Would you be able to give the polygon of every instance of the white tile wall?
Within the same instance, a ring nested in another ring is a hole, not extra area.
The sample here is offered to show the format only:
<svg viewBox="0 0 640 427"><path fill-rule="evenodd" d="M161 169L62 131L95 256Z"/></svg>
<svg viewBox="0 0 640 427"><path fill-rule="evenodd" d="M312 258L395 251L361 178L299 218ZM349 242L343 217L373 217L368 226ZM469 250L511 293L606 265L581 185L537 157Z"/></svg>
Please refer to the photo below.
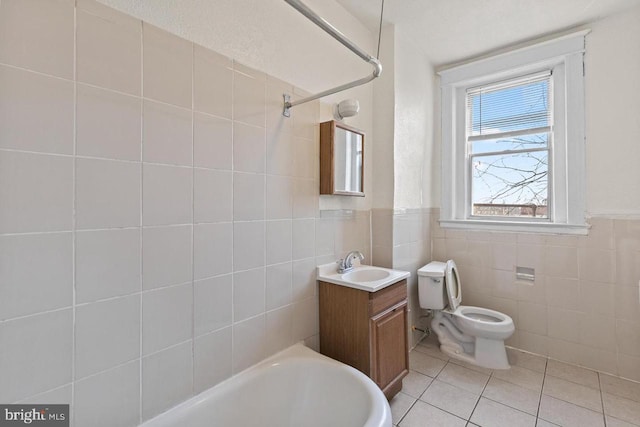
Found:
<svg viewBox="0 0 640 427"><path fill-rule="evenodd" d="M116 92L82 84L77 84L76 113L76 153L83 156L97 157L113 159L139 161L141 153L141 122L140 118L141 102L139 97L131 96Z"/></svg>
<svg viewBox="0 0 640 427"><path fill-rule="evenodd" d="M143 23L143 97L149 98L186 108L192 108L192 88L193 44L151 25Z"/></svg>
<svg viewBox="0 0 640 427"><path fill-rule="evenodd" d="M7 402L12 402L27 398L40 392L57 388L70 382L72 378L72 360L73 314L71 309L64 309L26 317L19 318L3 322L1 326L0 346L3 350L0 354L0 375L3 379L0 391L0 400ZM24 374L29 371L29 375Z"/></svg>
<svg viewBox="0 0 640 427"><path fill-rule="evenodd" d="M376 209L372 211L372 223L373 263L377 265L411 272L411 276L407 279L408 289L409 327L414 325L420 328L428 328L428 323L419 317L423 314L418 301L418 285L417 270L429 262L432 258L431 240L432 214L430 209L408 209L404 210ZM422 332L409 330L409 337L410 347L414 346L423 336ZM367 232L363 228L362 232Z"/></svg>
<svg viewBox="0 0 640 427"><path fill-rule="evenodd" d="M169 226L167 227L153 227L145 228L142 233L143 243L143 255L142 259L143 273L143 289L147 290L191 281L193 268L192 257L192 226Z"/></svg>
<svg viewBox="0 0 640 427"><path fill-rule="evenodd" d="M0 147L5 148L12 148L40 152L67 154L73 154L73 130L74 88L72 82L34 73L26 73L21 70L12 68L2 65L0 69L0 90L3 95L0 99L0 123L2 131L0 135ZM33 118L38 117L38 126L33 126ZM85 119L82 114L78 119ZM4 28L4 24L0 24L0 28ZM4 8L9 6L0 5Z"/></svg>
<svg viewBox="0 0 640 427"><path fill-rule="evenodd" d="M0 198L3 202L0 206L0 233L38 232L71 230L73 218L73 159L69 157L52 156L11 151L1 151L0 156Z"/></svg>
<svg viewBox="0 0 640 427"><path fill-rule="evenodd" d="M7 0L0 7L0 38L2 42L0 46L0 62L26 68L55 76L71 79L73 75L74 35L74 2L69 0L56 0L43 4L37 1Z"/></svg>
<svg viewBox="0 0 640 427"><path fill-rule="evenodd" d="M231 60L212 51L196 45L194 48L194 110L207 113L220 117L232 119L233 73L233 65ZM215 79L210 78L211 75L216 75Z"/></svg>
<svg viewBox="0 0 640 427"><path fill-rule="evenodd" d="M141 180L140 165L132 162L125 162L109 160L81 159L76 160L75 172L76 178L76 194L75 199L76 217L76 229L95 229L108 228L135 227L140 225L140 186Z"/></svg>
<svg viewBox="0 0 640 427"><path fill-rule="evenodd" d="M207 389L232 375L232 328L228 327L196 338L194 342L194 385L196 393Z"/></svg>
<svg viewBox="0 0 640 427"><path fill-rule="evenodd" d="M81 305L76 308L75 321L75 378L81 378L100 372L117 365L140 358L140 325L141 317L140 294L119 298Z"/></svg>
<svg viewBox="0 0 640 427"><path fill-rule="evenodd" d="M109 427L114 425L123 426L134 426L138 424L140 403L140 364L138 360L80 380L75 386L74 403L75 411L75 424L100 427Z"/></svg>
<svg viewBox="0 0 640 427"><path fill-rule="evenodd" d="M1 320L72 306L72 290L68 284L72 282L73 268L73 249L72 234L68 232L56 233L21 235L10 235L0 236L0 292L2 296L0 303ZM24 260L31 260L27 264Z"/></svg>
<svg viewBox="0 0 640 427"><path fill-rule="evenodd" d="M161 103L145 100L143 104L144 125L143 130L144 152L143 158L145 162L188 166L192 164L192 149L193 145L192 130L192 111Z"/></svg>
<svg viewBox="0 0 640 427"><path fill-rule="evenodd" d="M136 425L300 339L317 348L318 308L315 268L318 263L330 262L357 248L371 260L369 211L320 211L317 178L319 102L299 106L289 120L281 116L282 92L295 92L292 86L90 0L1 0L0 9L0 211L0 402L45 400L72 404L72 426L99 425L106 419L121 426Z"/></svg>
<svg viewBox="0 0 640 427"><path fill-rule="evenodd" d="M191 284L173 286L145 293L142 300L142 351L145 356L192 338L193 308L193 290Z"/></svg>
<svg viewBox="0 0 640 427"><path fill-rule="evenodd" d="M233 285L232 274L215 277L194 282L194 335L198 336L221 329L233 323Z"/></svg>
<svg viewBox="0 0 640 427"><path fill-rule="evenodd" d="M193 394L193 350L192 341L188 341L153 354L142 359L142 419L148 419L186 399Z"/></svg>
<svg viewBox="0 0 640 427"><path fill-rule="evenodd" d="M199 167L232 170L232 164L233 148L232 141L232 121L200 113L194 113L194 165Z"/></svg>
<svg viewBox="0 0 640 427"><path fill-rule="evenodd" d="M192 198L193 190L192 186L193 170L189 168L149 164L144 164L143 171L143 222L144 226L175 224L183 224L191 222L193 205Z"/></svg>

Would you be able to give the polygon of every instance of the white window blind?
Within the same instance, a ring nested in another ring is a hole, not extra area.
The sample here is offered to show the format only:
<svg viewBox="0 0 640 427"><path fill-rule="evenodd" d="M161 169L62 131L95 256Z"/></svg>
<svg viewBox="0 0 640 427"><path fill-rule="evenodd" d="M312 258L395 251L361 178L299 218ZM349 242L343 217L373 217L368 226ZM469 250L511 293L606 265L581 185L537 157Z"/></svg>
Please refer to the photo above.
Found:
<svg viewBox="0 0 640 427"><path fill-rule="evenodd" d="M535 131L550 131L552 116L549 100L551 72L545 72L495 84L469 89L467 93L467 109L468 113L467 134L470 140L479 140L493 138L503 134L508 134Z"/></svg>

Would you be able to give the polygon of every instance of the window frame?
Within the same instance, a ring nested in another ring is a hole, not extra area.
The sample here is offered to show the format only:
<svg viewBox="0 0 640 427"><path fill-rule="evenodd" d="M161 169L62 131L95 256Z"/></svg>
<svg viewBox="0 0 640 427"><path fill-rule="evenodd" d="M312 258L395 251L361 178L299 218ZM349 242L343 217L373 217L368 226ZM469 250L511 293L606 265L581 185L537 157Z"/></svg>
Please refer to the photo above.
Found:
<svg viewBox="0 0 640 427"><path fill-rule="evenodd" d="M585 49L585 37L591 30L585 30L561 37L438 72L441 80L442 110L442 199L440 223L442 227L484 230L557 233L570 234L587 234L585 203L584 55ZM552 71L553 99L553 128L549 162L549 218L488 217L471 215L471 187L466 135L467 115L466 101L467 89L508 80L544 71Z"/></svg>

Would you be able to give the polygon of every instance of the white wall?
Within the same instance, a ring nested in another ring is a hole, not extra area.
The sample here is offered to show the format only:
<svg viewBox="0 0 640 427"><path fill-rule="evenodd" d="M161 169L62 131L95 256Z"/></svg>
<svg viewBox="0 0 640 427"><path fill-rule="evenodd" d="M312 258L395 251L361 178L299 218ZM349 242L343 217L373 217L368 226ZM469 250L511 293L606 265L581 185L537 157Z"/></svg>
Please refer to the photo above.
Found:
<svg viewBox="0 0 640 427"><path fill-rule="evenodd" d="M380 52L380 59L384 65L383 75L373 82L374 93L373 106L375 118L373 128L377 143L373 155L375 173L373 177L373 208L392 208L394 196L394 130L395 122L394 118L395 104L395 62L394 58L395 34L395 26L386 26L383 30Z"/></svg>
<svg viewBox="0 0 640 427"><path fill-rule="evenodd" d="M231 58L310 91L318 91L342 83L352 77L361 77L372 68L330 37L282 0L187 0L175 1L143 0L99 0L101 2ZM306 0L306 4L364 49L373 54L376 40L368 30L341 6L334 1Z"/></svg>
<svg viewBox="0 0 640 427"><path fill-rule="evenodd" d="M590 214L599 216L622 215L640 216L640 123L640 105L638 99L640 89L640 8L640 7L591 25L592 31L587 37L586 72L587 174L587 209Z"/></svg>
<svg viewBox="0 0 640 427"><path fill-rule="evenodd" d="M433 142L433 68L411 39L403 33L402 28L397 28L395 43L395 106L394 153L395 170L394 175L394 208L418 208L431 205L431 193L423 181L423 169L425 165L425 152L432 152Z"/></svg>

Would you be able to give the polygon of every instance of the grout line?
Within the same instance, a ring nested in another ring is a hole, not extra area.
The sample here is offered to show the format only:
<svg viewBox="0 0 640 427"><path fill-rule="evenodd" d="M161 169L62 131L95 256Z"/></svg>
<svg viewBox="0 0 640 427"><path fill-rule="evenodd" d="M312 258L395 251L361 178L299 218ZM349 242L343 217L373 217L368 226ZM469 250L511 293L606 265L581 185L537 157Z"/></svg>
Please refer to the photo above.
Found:
<svg viewBox="0 0 640 427"><path fill-rule="evenodd" d="M401 423L413 408L418 401L420 399L414 399L414 401L407 410L398 421L395 425L400 425ZM412 397L411 397L412 399L414 398Z"/></svg>
<svg viewBox="0 0 640 427"><path fill-rule="evenodd" d="M542 386L540 391L540 395L538 401L538 405L536 413L536 418L538 418L539 417L541 401L543 396L544 388L544 386L547 374L547 370L549 359L547 356L545 359L545 368L543 374L543 379Z"/></svg>
<svg viewBox="0 0 640 427"><path fill-rule="evenodd" d="M235 210L234 206L235 200L234 192L235 186L235 167L234 163L235 129L235 112L236 108L235 101L235 83L234 60L231 58L231 66L232 70L231 75L231 191L231 208L232 212L231 235L231 280L231 344L230 348L231 356L231 376L235 374L234 362L236 359L235 326L234 328L235 308L235 275L232 273L235 268Z"/></svg>
<svg viewBox="0 0 640 427"><path fill-rule="evenodd" d="M76 280L77 232L77 157L77 98L78 94L77 83L77 1L74 1L73 16L74 25L73 34L73 148L72 193L73 206L72 207L72 307L72 328L71 332L72 336L71 361L71 396L69 420L70 424L73 424L76 411L75 403L76 397L76 358L75 356L77 343L76 340L76 312L77 292L76 288L77 284Z"/></svg>
<svg viewBox="0 0 640 427"><path fill-rule="evenodd" d="M607 421L603 395L602 386L600 378L600 374L599 372L597 373L599 386L600 387L599 391L602 408L603 423L605 427L607 426Z"/></svg>
<svg viewBox="0 0 640 427"><path fill-rule="evenodd" d="M140 108L140 195L139 207L140 209L139 252L140 260L139 269L139 287L141 295L140 297L139 314L139 382L138 423L141 424L143 420L143 382L144 378L143 373L143 350L144 330L143 326L144 320L143 290L144 286L144 277L143 273L144 265L144 244L143 240L144 208L144 161L144 104L143 98L144 94L144 21L140 21L140 93L141 97Z"/></svg>
<svg viewBox="0 0 640 427"><path fill-rule="evenodd" d="M64 307L62 307L45 311L24 315L2 320L0 321L0 325L11 322L25 319L37 316L50 314L66 310L74 310L73 297L71 304ZM73 287L73 278L72 280L72 289ZM73 295L73 288L72 293ZM72 262L73 265L73 259Z"/></svg>
<svg viewBox="0 0 640 427"><path fill-rule="evenodd" d="M0 237L26 236L37 235L60 234L69 233L73 233L73 229L72 228L68 230L47 231L25 232L18 232L0 233Z"/></svg>
<svg viewBox="0 0 640 427"><path fill-rule="evenodd" d="M75 382L80 382L101 375L110 371L118 369L124 366L129 364L133 364L139 362L140 357L136 357L117 364L90 374L82 377L76 380Z"/></svg>
<svg viewBox="0 0 640 427"><path fill-rule="evenodd" d="M50 389L45 390L23 398L22 398L12 403L17 404L21 404L21 403L32 399L41 395L56 391L61 390L66 387L70 387L72 390L73 386L73 381L70 381L70 382L60 385Z"/></svg>
<svg viewBox="0 0 640 427"><path fill-rule="evenodd" d="M195 130L195 56L195 44L191 42L191 86L191 144L192 188L191 223L191 290L192 294L191 309L191 337L192 341L191 350L191 360L192 364L191 368L191 396L195 394L196 365L195 348L195 341L196 335L195 330L196 312L195 303L196 305L195 286L195 243L195 190L196 184L195 180L196 174L196 170L193 166L195 163L195 140L194 136Z"/></svg>
<svg viewBox="0 0 640 427"><path fill-rule="evenodd" d="M75 83L75 78L73 73L71 79L67 78L58 76L53 74L48 74L44 72L32 69L27 68L23 66L20 66L2 62L0 62L0 67L4 67L27 72L33 74L39 75L40 76L47 77L62 81L69 83ZM75 60L75 7L74 9L74 62ZM74 64L74 71L75 69L75 62Z"/></svg>
<svg viewBox="0 0 640 427"><path fill-rule="evenodd" d="M469 417L469 420L466 420L470 422L471 418L478 406L480 401L483 397L483 395L489 382L493 376L494 371L492 370L480 394Z"/></svg>
<svg viewBox="0 0 640 427"><path fill-rule="evenodd" d="M168 350L170 350L193 341L190 337L187 339L183 340L154 351L147 354L142 355L141 359L146 359L164 352Z"/></svg>

